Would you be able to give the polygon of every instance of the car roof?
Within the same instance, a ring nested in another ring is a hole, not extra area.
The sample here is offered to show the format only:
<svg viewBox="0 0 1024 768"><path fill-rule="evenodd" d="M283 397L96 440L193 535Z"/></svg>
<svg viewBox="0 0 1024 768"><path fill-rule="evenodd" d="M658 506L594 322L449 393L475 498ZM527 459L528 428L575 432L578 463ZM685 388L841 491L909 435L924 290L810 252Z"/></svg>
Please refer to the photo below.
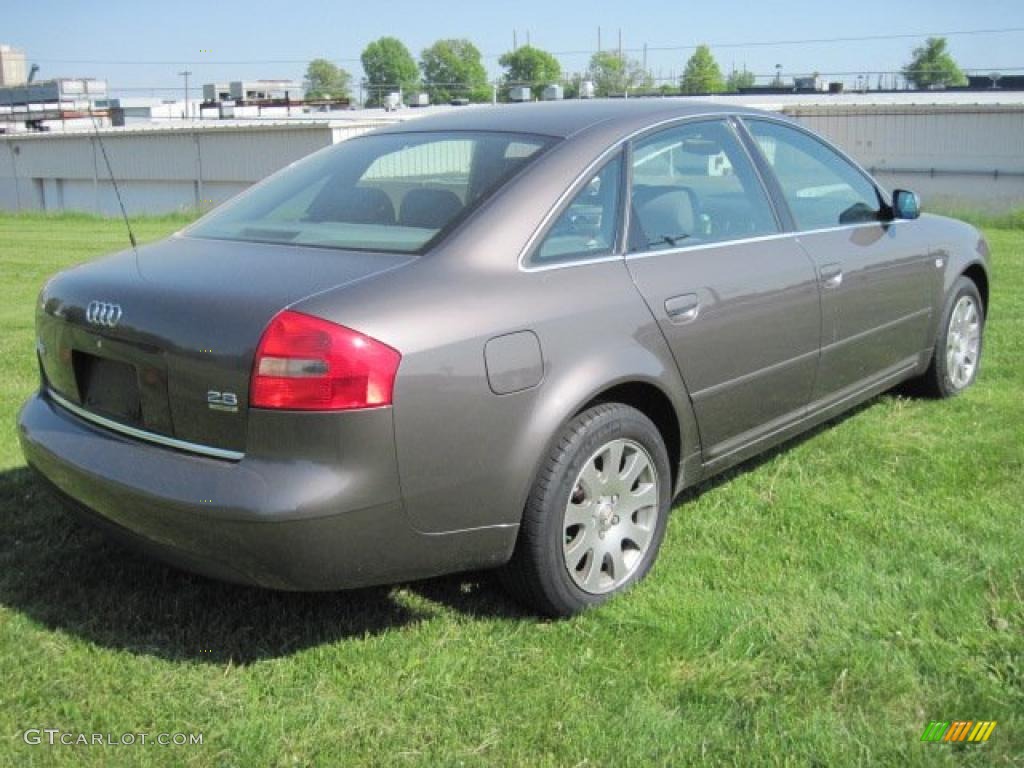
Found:
<svg viewBox="0 0 1024 768"><path fill-rule="evenodd" d="M539 134L566 138L598 124L610 132L634 130L637 122L646 119L651 122L700 115L767 114L760 110L677 97L655 98L570 100L456 107L444 112L401 122L378 131L378 133L400 133L455 130L464 131L495 131Z"/></svg>

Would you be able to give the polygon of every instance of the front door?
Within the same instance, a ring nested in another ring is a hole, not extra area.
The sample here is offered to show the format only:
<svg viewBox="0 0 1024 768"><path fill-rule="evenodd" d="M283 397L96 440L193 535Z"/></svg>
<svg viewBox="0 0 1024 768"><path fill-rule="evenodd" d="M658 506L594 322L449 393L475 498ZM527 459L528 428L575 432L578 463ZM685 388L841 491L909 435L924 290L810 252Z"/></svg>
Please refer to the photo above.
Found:
<svg viewBox="0 0 1024 768"><path fill-rule="evenodd" d="M934 258L919 221L891 220L877 187L862 171L819 139L799 129L773 120L743 119L774 174L799 232L798 242L814 260L821 285L823 325L821 362L812 401L821 406L841 399L874 382L900 373L916 364L927 342L934 282Z"/></svg>

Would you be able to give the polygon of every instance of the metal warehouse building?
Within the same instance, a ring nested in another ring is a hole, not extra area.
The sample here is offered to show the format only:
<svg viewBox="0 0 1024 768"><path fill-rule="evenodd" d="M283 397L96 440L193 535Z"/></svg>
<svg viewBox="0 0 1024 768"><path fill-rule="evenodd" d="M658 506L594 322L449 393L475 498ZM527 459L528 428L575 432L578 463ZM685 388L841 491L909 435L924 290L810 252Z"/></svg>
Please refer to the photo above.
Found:
<svg viewBox="0 0 1024 768"><path fill-rule="evenodd" d="M1024 206L1024 105L959 105L936 106L815 107L809 106L786 108L786 112L844 149L889 188L910 188L921 194L926 203L930 201L975 208L994 207L1005 210Z"/></svg>
<svg viewBox="0 0 1024 768"><path fill-rule="evenodd" d="M929 201L1006 208L1024 205L1024 93L996 92L822 96L787 95L762 97L718 96L713 99L783 111L836 142L889 186L917 189ZM130 215L210 208L278 169L314 151L394 120L370 111L371 118L270 120L229 123L214 121L103 129L103 142ZM90 132L0 135L0 210L74 210L118 214L117 203L98 139ZM410 110L402 117L413 117L424 112Z"/></svg>
<svg viewBox="0 0 1024 768"><path fill-rule="evenodd" d="M154 213L209 208L229 198L273 172L310 153L344 139L373 129L384 120L261 122L247 125L212 123L133 129L101 129L102 146L93 132L23 134L0 138L0 210L85 211L119 215L118 204L102 152L106 152L130 214Z"/></svg>

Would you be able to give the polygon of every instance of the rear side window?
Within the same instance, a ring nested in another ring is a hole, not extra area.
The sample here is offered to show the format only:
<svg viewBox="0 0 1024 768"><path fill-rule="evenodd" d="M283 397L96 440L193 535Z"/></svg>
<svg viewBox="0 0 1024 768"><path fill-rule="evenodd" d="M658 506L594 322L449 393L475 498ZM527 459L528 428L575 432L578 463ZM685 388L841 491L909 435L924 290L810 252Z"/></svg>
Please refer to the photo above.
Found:
<svg viewBox="0 0 1024 768"><path fill-rule="evenodd" d="M611 254L615 246L618 226L622 180L622 161L620 156L616 156L591 177L555 221L532 258L534 264L546 264L582 260Z"/></svg>
<svg viewBox="0 0 1024 768"><path fill-rule="evenodd" d="M767 162L773 169L798 228L804 231L879 220L882 205L876 188L856 167L827 145L802 131L771 121L748 119L746 123Z"/></svg>
<svg viewBox="0 0 1024 768"><path fill-rule="evenodd" d="M416 253L431 244L549 146L551 139L519 134L455 132L417 132L406 134L382 134L350 139L287 168L196 223L187 233L192 236L232 240L274 242L352 249Z"/></svg>
<svg viewBox="0 0 1024 768"><path fill-rule="evenodd" d="M730 127L720 120L685 124L667 129L637 142L632 153L632 173L630 251L654 251L705 243L744 238L775 233L778 227L770 202L745 151Z"/></svg>

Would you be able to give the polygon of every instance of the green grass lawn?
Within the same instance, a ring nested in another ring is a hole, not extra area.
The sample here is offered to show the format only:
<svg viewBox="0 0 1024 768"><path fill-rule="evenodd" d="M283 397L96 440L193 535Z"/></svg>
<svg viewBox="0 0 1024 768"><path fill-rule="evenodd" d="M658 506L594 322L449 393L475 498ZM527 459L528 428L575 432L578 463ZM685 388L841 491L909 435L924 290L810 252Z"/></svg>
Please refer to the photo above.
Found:
<svg viewBox="0 0 1024 768"><path fill-rule="evenodd" d="M14 433L15 410L36 385L32 322L34 297L50 273L123 246L123 224L83 217L0 216L0 423L0 700L0 765L587 765L1024 765L1024 226L1018 216L985 227L994 253L993 307L980 381L964 396L944 403L883 396L858 411L687 496L676 508L656 570L627 598L571 622L543 622L516 609L487 574L324 596L283 594L225 585L190 576L125 552L69 517L31 478L21 458ZM203 746L27 746L21 734L30 727L106 733L203 732ZM978 746L920 743L929 720L998 720L989 742ZM137 221L139 239L162 237L183 220Z"/></svg>

